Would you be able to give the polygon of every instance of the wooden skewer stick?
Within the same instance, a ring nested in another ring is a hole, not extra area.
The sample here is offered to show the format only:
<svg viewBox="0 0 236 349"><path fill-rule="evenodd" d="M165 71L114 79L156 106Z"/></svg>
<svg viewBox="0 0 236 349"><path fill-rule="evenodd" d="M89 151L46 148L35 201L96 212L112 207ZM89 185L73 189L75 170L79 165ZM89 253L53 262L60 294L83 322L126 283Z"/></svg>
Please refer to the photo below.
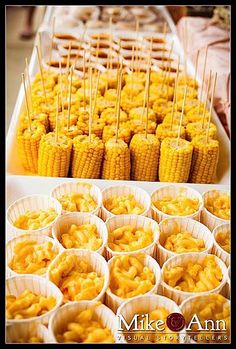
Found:
<svg viewBox="0 0 236 349"><path fill-rule="evenodd" d="M61 97L62 113L64 117L64 98L63 94L62 81L62 71L61 60L59 61L60 77L60 93Z"/></svg>
<svg viewBox="0 0 236 349"><path fill-rule="evenodd" d="M174 94L172 108L171 116L171 120L170 125L172 131L173 124L173 122L175 111L175 107L177 99L177 90L178 84L179 72L180 58L178 55L178 57L177 74L176 74L174 90Z"/></svg>
<svg viewBox="0 0 236 349"><path fill-rule="evenodd" d="M203 112L202 123L202 128L204 128L205 117L207 104L208 98L210 88L211 78L212 72L210 69L210 71L207 87L206 96L204 106Z"/></svg>
<svg viewBox="0 0 236 349"><path fill-rule="evenodd" d="M138 43L139 27L139 18L137 15L135 18L135 43L136 49L135 54L134 65L134 69L136 72L136 68L137 64L136 65L138 58L138 53L139 47Z"/></svg>
<svg viewBox="0 0 236 349"><path fill-rule="evenodd" d="M54 15L52 22L52 29L51 44L50 51L49 62L51 63L52 54L53 48L53 41L55 33L55 21L56 17Z"/></svg>
<svg viewBox="0 0 236 349"><path fill-rule="evenodd" d="M33 113L33 107L32 92L30 78L29 74L29 70L28 61L27 57L25 58L26 70L26 79L28 83L29 89L30 102L31 106L31 110Z"/></svg>
<svg viewBox="0 0 236 349"><path fill-rule="evenodd" d="M85 55L85 51L84 49L83 58L83 98L84 114L86 110L86 95L85 80L85 68L86 62Z"/></svg>
<svg viewBox="0 0 236 349"><path fill-rule="evenodd" d="M100 73L102 72L98 71L97 77L95 90L94 103L92 115L96 114L95 113L96 104L97 100L97 94L100 77Z"/></svg>
<svg viewBox="0 0 236 349"><path fill-rule="evenodd" d="M98 55L100 44L100 35L99 35L97 40L96 55L96 61L95 65L97 66L98 62Z"/></svg>
<svg viewBox="0 0 236 349"><path fill-rule="evenodd" d="M42 59L42 32L38 32L38 44L40 56L41 61Z"/></svg>
<svg viewBox="0 0 236 349"><path fill-rule="evenodd" d="M92 69L93 68L89 67L89 90L90 96L89 94L90 99L89 112L89 142L91 142L92 126Z"/></svg>
<svg viewBox="0 0 236 349"><path fill-rule="evenodd" d="M211 98L211 102L210 106L209 117L207 127L206 139L206 143L208 142L209 132L211 119L211 115L213 107L214 97L216 85L217 77L217 71L215 74L213 86Z"/></svg>
<svg viewBox="0 0 236 349"><path fill-rule="evenodd" d="M178 147L179 145L180 136L181 132L181 128L183 120L183 117L185 104L187 92L187 85L185 86L184 95L182 107L182 110L180 120L178 131L177 144Z"/></svg>
<svg viewBox="0 0 236 349"><path fill-rule="evenodd" d="M149 107L149 103L150 87L150 72L151 70L150 63L149 61L148 73L147 88L147 100L146 113L146 117L145 132L145 137L147 140L148 124L148 117Z"/></svg>
<svg viewBox="0 0 236 349"><path fill-rule="evenodd" d="M109 47L110 45L109 50L110 54L109 55L109 69L112 69L112 41L113 37L112 32L112 14L109 18L109 25L110 33L109 42L110 40Z"/></svg>
<svg viewBox="0 0 236 349"><path fill-rule="evenodd" d="M66 73L66 99L68 96L68 85L69 71L70 63L71 49L72 43L70 40L69 47L67 58Z"/></svg>
<svg viewBox="0 0 236 349"><path fill-rule="evenodd" d="M76 68L76 65L79 55L82 45L82 44L84 41L84 37L87 29L86 24L82 34L80 38L80 42L77 52L75 59L74 65Z"/></svg>
<svg viewBox="0 0 236 349"><path fill-rule="evenodd" d="M166 44L166 39L167 29L167 25L165 21L164 26L163 33L164 35L162 51L161 65L162 65L164 64L163 59L164 59L164 55ZM161 70L161 77L163 74L164 72L165 71Z"/></svg>
<svg viewBox="0 0 236 349"><path fill-rule="evenodd" d="M172 54L174 42L172 39L171 48L169 52L167 63L165 67L165 73L162 83L161 88L162 92L163 90L167 76L168 68L169 70L169 65L171 66L170 58Z"/></svg>
<svg viewBox="0 0 236 349"><path fill-rule="evenodd" d="M118 136L120 121L120 110L121 94L121 89L122 73L122 69L123 71L122 67L120 67L119 80L118 97L118 101L116 115L117 119L116 126L116 138L115 136L116 144L118 140Z"/></svg>
<svg viewBox="0 0 236 349"><path fill-rule="evenodd" d="M200 52L198 49L195 63L195 68L194 79L194 83L195 85L195 83L197 76L198 65L199 53ZM192 99L193 99L194 93L194 89L195 91L194 87L193 85L193 87L192 91L193 91L192 95Z"/></svg>
<svg viewBox="0 0 236 349"><path fill-rule="evenodd" d="M141 117L141 123L143 120L143 118L145 111L146 102L147 98L148 82L149 67L150 65L150 55L148 55L147 60L147 64L146 77L146 81L145 85L144 92L143 107Z"/></svg>
<svg viewBox="0 0 236 349"><path fill-rule="evenodd" d="M24 89L25 97L26 107L28 119L29 130L31 131L31 121L29 109L27 94L26 86L25 81L25 76L23 72L22 75L22 81Z"/></svg>
<svg viewBox="0 0 236 349"><path fill-rule="evenodd" d="M203 89L205 77L206 64L207 60L208 50L208 45L206 48L205 54L204 65L202 79L202 83L200 91L200 96L198 104L198 116L200 113L200 106L202 98Z"/></svg>
<svg viewBox="0 0 236 349"><path fill-rule="evenodd" d="M43 72L40 56L39 49L37 45L36 46L37 54L39 66L40 70L41 80L43 88L44 98L45 98L45 102L47 105L47 101L45 88L44 81Z"/></svg>
<svg viewBox="0 0 236 349"><path fill-rule="evenodd" d="M137 62L137 70L139 74L140 72L140 68L142 56L141 54L142 50L143 41L144 39L142 38L140 43L139 44L139 54L140 52Z"/></svg>
<svg viewBox="0 0 236 349"><path fill-rule="evenodd" d="M58 142L58 129L59 119L58 121L59 117L59 92L57 92L57 98L56 113L56 127L55 140L57 144Z"/></svg>
<svg viewBox="0 0 236 349"><path fill-rule="evenodd" d="M67 126L69 132L70 126L70 122L71 106L71 101L72 85L72 80L74 68L74 64L72 67L71 65L70 71L70 75L69 90L69 95L68 110L68 124Z"/></svg>

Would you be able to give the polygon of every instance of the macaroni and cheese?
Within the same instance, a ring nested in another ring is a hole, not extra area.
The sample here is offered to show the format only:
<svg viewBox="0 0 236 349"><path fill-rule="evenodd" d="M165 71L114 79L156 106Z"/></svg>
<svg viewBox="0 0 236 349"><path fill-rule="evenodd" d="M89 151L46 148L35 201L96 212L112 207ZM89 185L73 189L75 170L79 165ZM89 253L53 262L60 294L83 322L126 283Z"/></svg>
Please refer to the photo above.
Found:
<svg viewBox="0 0 236 349"><path fill-rule="evenodd" d="M176 253L195 252L199 252L205 250L206 250L204 240L196 238L193 237L191 233L187 231L183 231L175 234L171 234L171 235L167 237L163 245L164 248L171 251Z"/></svg>
<svg viewBox="0 0 236 349"><path fill-rule="evenodd" d="M69 322L61 333L56 336L58 342L61 343L115 343L114 337L110 329L102 325L102 324L98 317L94 312L92 307L82 311L74 318L73 322Z"/></svg>
<svg viewBox="0 0 236 349"><path fill-rule="evenodd" d="M209 291L217 287L221 282L223 277L221 269L218 265L213 255L209 255L200 263L196 263L190 262L185 266L181 265L177 265L173 267L165 268L163 276L166 283L177 290L188 292L202 292Z"/></svg>
<svg viewBox="0 0 236 349"><path fill-rule="evenodd" d="M154 273L150 269L150 268L144 265L145 255L139 254L141 255L131 256L126 255L114 257L115 258L110 270L110 291L119 297L124 298L129 298L144 294L151 290L154 286L155 282L155 277Z"/></svg>
<svg viewBox="0 0 236 349"><path fill-rule="evenodd" d="M21 294L21 295L17 297L11 294L6 296L6 318L9 319L19 320L43 315L52 309L56 304L56 300L53 296L45 297L34 293L27 289Z"/></svg>
<svg viewBox="0 0 236 349"><path fill-rule="evenodd" d="M14 246L14 254L12 260L8 264L9 268L10 268L15 272L21 274L34 274L41 275L45 273L49 265L54 258L58 254L54 247L52 242L46 242L40 244L33 240L25 240L18 243Z"/></svg>
<svg viewBox="0 0 236 349"><path fill-rule="evenodd" d="M230 197L228 194L215 191L214 195L210 197L206 197L204 201L205 208L214 215L222 219L229 220L230 218Z"/></svg>
<svg viewBox="0 0 236 349"><path fill-rule="evenodd" d="M108 247L112 250L118 252L129 252L141 249L151 244L154 239L154 235L152 229L149 227L144 227L146 228L140 227L136 228L130 225L126 225L118 228L108 234Z"/></svg>
<svg viewBox="0 0 236 349"><path fill-rule="evenodd" d="M59 239L61 243L64 247L68 249L71 248L82 248L92 250L96 250L100 248L102 244L102 238L100 238L95 224L88 224L80 225L72 224L67 232L63 233Z"/></svg>
<svg viewBox="0 0 236 349"><path fill-rule="evenodd" d="M97 203L90 194L85 193L83 194L72 192L72 193L61 196L58 200L61 204L63 209L67 211L74 212L90 212L94 211L97 207Z"/></svg>
<svg viewBox="0 0 236 349"><path fill-rule="evenodd" d="M230 232L228 231L219 231L216 235L215 239L218 244L219 244L222 249L229 253L230 253Z"/></svg>
<svg viewBox="0 0 236 349"><path fill-rule="evenodd" d="M192 214L194 214L199 208L199 201L200 200L196 199L189 198L183 195L178 196L174 198L170 197L165 197L160 200L153 202L154 206L159 210L166 214L176 216L186 216Z"/></svg>
<svg viewBox="0 0 236 349"><path fill-rule="evenodd" d="M27 230L34 230L42 228L48 225L56 218L58 214L54 208L49 208L46 210L30 211L26 211L24 215L20 215L16 220L14 223L14 226L20 229Z"/></svg>
<svg viewBox="0 0 236 349"><path fill-rule="evenodd" d="M116 215L125 214L135 214L139 215L143 213L145 209L144 208L141 204L136 201L134 195L130 194L129 195L113 196L108 199L104 202L104 206L107 210Z"/></svg>
<svg viewBox="0 0 236 349"><path fill-rule="evenodd" d="M57 266L51 269L49 273L51 281L57 285L60 289L64 296L64 301L68 301L91 300L96 298L101 291L103 287L104 283L104 277L97 274L97 272L93 271L90 265L82 259L75 255L62 255L61 259Z"/></svg>

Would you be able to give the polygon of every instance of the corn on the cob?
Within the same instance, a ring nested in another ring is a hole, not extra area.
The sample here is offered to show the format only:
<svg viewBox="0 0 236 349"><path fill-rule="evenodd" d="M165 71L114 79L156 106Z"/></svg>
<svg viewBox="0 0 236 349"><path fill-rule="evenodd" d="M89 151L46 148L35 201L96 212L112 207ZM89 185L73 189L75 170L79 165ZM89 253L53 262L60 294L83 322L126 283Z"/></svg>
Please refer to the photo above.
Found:
<svg viewBox="0 0 236 349"><path fill-rule="evenodd" d="M67 137L72 139L79 135L83 135L83 131L79 129L77 125L70 125L69 130L67 126L62 126L64 127L60 128L59 133L67 136Z"/></svg>
<svg viewBox="0 0 236 349"><path fill-rule="evenodd" d="M194 107L196 108L193 108L188 112L186 114L187 117L189 122L197 122L202 120L204 112L204 108L202 107L201 106L198 113L198 107ZM208 120L209 116L209 113L208 109L205 113L205 120Z"/></svg>
<svg viewBox="0 0 236 349"><path fill-rule="evenodd" d="M63 177L67 177L68 175L70 163L71 154L72 146L72 140L64 135L59 134L57 143L55 137L55 132L50 132L42 137L39 146L38 169L38 173L40 176Z"/></svg>
<svg viewBox="0 0 236 349"><path fill-rule="evenodd" d="M90 110L90 106L88 105L87 104L85 110L84 107L81 107L77 109L77 112L79 116L78 117L78 121L88 121L89 119ZM95 120L99 119L98 110L96 107L95 110L92 116L92 119Z"/></svg>
<svg viewBox="0 0 236 349"><path fill-rule="evenodd" d="M109 89L105 91L104 97L105 99L111 101L116 102L117 96L117 90L115 89Z"/></svg>
<svg viewBox="0 0 236 349"><path fill-rule="evenodd" d="M192 141L193 149L193 153L191 169L189 180L193 183L199 183L210 184L215 182L216 177L216 173L219 155L219 141L208 138L208 140L206 143L206 136L195 136Z"/></svg>
<svg viewBox="0 0 236 349"><path fill-rule="evenodd" d="M175 112L173 116L173 120L172 124L179 125L180 123L181 116L181 112ZM173 113L167 113L163 121L163 124L171 124L172 114ZM187 117L184 115L183 114L182 122L182 126L184 126L185 127L188 123Z"/></svg>
<svg viewBox="0 0 236 349"><path fill-rule="evenodd" d="M98 137L102 139L102 135L105 124L103 120L101 119L95 119L97 120L93 120L92 125L92 133ZM82 131L84 135L88 135L89 133L89 127L88 122L84 122L79 120L77 123L78 129Z"/></svg>
<svg viewBox="0 0 236 349"><path fill-rule="evenodd" d="M200 135L206 135L207 132L206 125L203 127L201 120L200 122L190 123L186 126L186 139L189 141L191 141L195 136ZM215 124L214 123L210 123L209 130L209 135L208 133L209 138L216 139L217 133L217 129Z"/></svg>
<svg viewBox="0 0 236 349"><path fill-rule="evenodd" d="M107 100L102 96L101 96L97 98L96 108L97 108L99 114L101 114L106 108L110 108L115 107L115 101L111 101Z"/></svg>
<svg viewBox="0 0 236 349"><path fill-rule="evenodd" d="M106 83L109 89L116 89L117 85L117 69L110 69L100 75L100 79ZM122 76L122 86L124 82L124 79Z"/></svg>
<svg viewBox="0 0 236 349"><path fill-rule="evenodd" d="M130 150L127 144L122 140L117 139L117 143L114 137L105 143L105 151L102 172L102 179L119 180L130 180L130 171L131 167L130 162Z"/></svg>
<svg viewBox="0 0 236 349"><path fill-rule="evenodd" d="M147 109L142 107L137 107L139 108L132 108L129 113L130 120L131 119L144 121L146 119ZM148 120L156 122L156 114L150 107L148 110Z"/></svg>
<svg viewBox="0 0 236 349"><path fill-rule="evenodd" d="M121 91L121 103L120 105L125 112L129 112L132 108L139 107L143 105L144 95L144 94L142 91L143 95L142 98L139 98L139 94L138 96L131 97L127 95L127 94L123 92L125 91Z"/></svg>
<svg viewBox="0 0 236 349"><path fill-rule="evenodd" d="M186 86L186 85L197 90L198 88L198 84L196 80L190 76L182 75L180 75L178 81L178 85L181 86Z"/></svg>
<svg viewBox="0 0 236 349"><path fill-rule="evenodd" d="M152 71L150 75L150 79L151 83L160 84L164 83L163 82L171 86L175 85L174 84L174 78L170 76L165 76L163 73Z"/></svg>
<svg viewBox="0 0 236 349"><path fill-rule="evenodd" d="M156 121L158 124L163 122L164 118L166 115L166 114L171 112L172 111L173 103L172 101L167 101L166 99L160 98L161 99L157 99L153 104L152 108L154 112L155 112L157 117Z"/></svg>
<svg viewBox="0 0 236 349"><path fill-rule="evenodd" d="M129 121L130 129L131 129L133 134L140 134L145 133L146 122L145 121L137 120L131 120ZM157 125L156 122L152 121L148 121L148 125L147 132L149 134L155 134Z"/></svg>
<svg viewBox="0 0 236 349"><path fill-rule="evenodd" d="M109 125L116 124L116 118L117 120L116 113L116 108L107 108L101 113L100 118L104 121L106 125ZM122 110L120 110L120 122L124 122L128 121L128 117L127 113Z"/></svg>
<svg viewBox="0 0 236 349"><path fill-rule="evenodd" d="M131 164L131 179L135 180L144 181L157 181L158 171L159 154L160 148L160 143L156 136L151 134L147 134L147 139L144 134L137 134L132 137L130 144Z"/></svg>
<svg viewBox="0 0 236 349"><path fill-rule="evenodd" d="M49 122L48 115L47 113L43 113L35 111L35 112L30 113L31 121L36 121L41 124L45 127L46 132L49 132ZM20 116L20 125L27 127L28 127L28 117L26 113L22 113Z"/></svg>
<svg viewBox="0 0 236 349"><path fill-rule="evenodd" d="M169 124L159 124L157 127L156 131L156 135L160 142L162 142L164 138L174 138L178 136L178 125L173 124L171 129L171 125ZM185 139L185 129L182 125L181 127L180 136L183 139Z"/></svg>
<svg viewBox="0 0 236 349"><path fill-rule="evenodd" d="M98 89L98 95L104 95L104 94L106 87L106 82L104 80L100 79L99 78ZM81 82L81 88L83 89L85 85L85 88L87 90L89 90L90 83L88 78ZM92 77L92 92L95 93L95 89L97 77L98 76L94 75ZM88 94L89 96L89 93Z"/></svg>
<svg viewBox="0 0 236 349"><path fill-rule="evenodd" d="M169 100L173 100L173 97L174 91L173 87L165 84L161 85L157 84L151 84L150 87L150 98L155 97L155 99L159 98L163 98Z"/></svg>
<svg viewBox="0 0 236 349"><path fill-rule="evenodd" d="M45 127L40 123L34 120L31 124L31 132L28 128L28 125L24 124L19 126L17 133L17 145L20 159L25 170L29 171L33 173L37 173L38 167L38 154L39 144L42 137L46 132Z"/></svg>
<svg viewBox="0 0 236 349"><path fill-rule="evenodd" d="M100 174L103 157L104 151L104 145L102 141L96 136L93 133L91 136L91 143L89 140L89 136L83 135L85 136L78 136L73 139L72 162L72 171L71 173L73 178L94 178L92 179L100 178Z"/></svg>
<svg viewBox="0 0 236 349"><path fill-rule="evenodd" d="M186 98L184 108L184 113L187 114L191 110L198 107L199 101L198 99ZM183 104L182 100L181 100L177 102L177 109L178 111L182 111ZM200 103L201 110L204 107L203 103Z"/></svg>
<svg viewBox="0 0 236 349"><path fill-rule="evenodd" d="M68 111L65 111L63 115L63 112L59 112L58 117L58 121L59 129L62 127L67 126L68 120ZM49 118L50 128L51 131L54 131L56 127L56 115L55 111L49 114ZM71 114L70 117L70 125L76 125L78 120L78 115L74 114Z"/></svg>
<svg viewBox="0 0 236 349"><path fill-rule="evenodd" d="M141 83L135 82L137 83L129 83L124 86L122 91L128 96L131 97L137 96L140 92L144 90L144 85Z"/></svg>
<svg viewBox="0 0 236 349"><path fill-rule="evenodd" d="M161 144L160 156L159 171L159 180L162 182L176 182L183 183L188 181L190 171L193 149L193 145L189 142L180 138L179 141L179 145L177 145L177 138L165 138Z"/></svg>
<svg viewBox="0 0 236 349"><path fill-rule="evenodd" d="M90 95L90 91L89 88L86 88L84 93L84 91L83 87L77 90L76 95L79 99L81 104L82 103L84 102L84 99L86 103L89 104ZM92 98L94 101L95 97L95 91L93 88L92 93ZM101 95L101 93L98 89L97 93L97 97L98 99Z"/></svg>
<svg viewBox="0 0 236 349"><path fill-rule="evenodd" d="M184 96L185 86L187 85L179 85L177 88L177 101L179 101L183 100ZM198 95L198 91L194 89L194 90L190 88L188 88L187 91L186 98L189 99L187 98L197 99Z"/></svg>
<svg viewBox="0 0 236 349"><path fill-rule="evenodd" d="M132 136L132 133L130 129L129 124L124 123L120 123L120 127L118 133L118 139L120 139L124 141L128 144L129 144ZM116 133L116 125L108 125L104 127L102 137L103 142L105 143L110 139L115 137Z"/></svg>

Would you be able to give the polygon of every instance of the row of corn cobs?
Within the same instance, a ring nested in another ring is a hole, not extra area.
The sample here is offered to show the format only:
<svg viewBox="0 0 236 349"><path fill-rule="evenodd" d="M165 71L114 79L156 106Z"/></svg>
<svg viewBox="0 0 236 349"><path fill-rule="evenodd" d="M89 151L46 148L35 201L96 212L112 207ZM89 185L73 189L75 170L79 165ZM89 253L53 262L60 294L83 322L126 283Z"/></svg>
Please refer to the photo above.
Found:
<svg viewBox="0 0 236 349"><path fill-rule="evenodd" d="M85 178L98 178L118 180L129 180L175 182L210 183L215 181L216 171L219 153L219 143L216 139L217 130L214 124L210 122L209 135L206 140L206 129L209 113L207 109L203 120L204 104L197 99L197 83L191 77L180 76L176 93L176 101L173 107L174 78L159 72L151 71L150 82L149 110L143 107L144 101L146 74L142 72L135 72L131 74L124 74L122 78L122 84L120 110L120 124L117 143L114 137L116 133L116 125L117 69L100 74L97 95L95 97L96 73L92 78L92 97L93 105L92 128L92 137L89 139L89 80L80 78L75 74L72 79L72 91L70 109L70 124L68 124L68 114L69 100L68 95L69 77L65 74L60 74L50 71L43 71L45 93L44 93L40 73L36 75L31 87L29 102L31 123L30 128L27 113L21 113L17 134L18 150L25 171L43 176ZM188 86L183 120L181 128L179 128L185 85ZM60 97L58 121L58 140L55 135L56 121L56 108L57 92ZM148 114L147 137L145 137L146 114ZM180 139L177 143L177 136L180 131Z"/></svg>

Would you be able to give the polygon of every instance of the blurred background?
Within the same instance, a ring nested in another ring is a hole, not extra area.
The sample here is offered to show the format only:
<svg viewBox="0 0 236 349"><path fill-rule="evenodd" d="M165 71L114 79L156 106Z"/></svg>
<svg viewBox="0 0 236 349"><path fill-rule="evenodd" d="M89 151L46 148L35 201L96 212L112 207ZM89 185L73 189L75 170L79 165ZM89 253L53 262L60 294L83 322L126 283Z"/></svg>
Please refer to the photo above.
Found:
<svg viewBox="0 0 236 349"><path fill-rule="evenodd" d="M219 110L221 120L224 125L228 129L225 115L229 114L229 88L230 74L229 70L230 42L230 11L229 6L198 6L166 6L173 20L176 25L176 29L180 39L183 43L182 30L184 24L183 17L188 18L188 23L189 37L191 37L188 58L194 62L197 50L205 49L206 45L211 45L212 52L209 51L219 64L223 72L223 85L224 90L219 92L224 97ZM46 6L6 6L6 44L7 42L6 52L7 74L6 78L7 84L6 88L7 92L7 108L6 123L8 128L11 116L15 105L18 92L21 81L21 73L24 69L26 56L30 62L30 59L36 34L45 14ZM213 69L218 70L217 63ZM194 50L190 45L194 44Z"/></svg>

